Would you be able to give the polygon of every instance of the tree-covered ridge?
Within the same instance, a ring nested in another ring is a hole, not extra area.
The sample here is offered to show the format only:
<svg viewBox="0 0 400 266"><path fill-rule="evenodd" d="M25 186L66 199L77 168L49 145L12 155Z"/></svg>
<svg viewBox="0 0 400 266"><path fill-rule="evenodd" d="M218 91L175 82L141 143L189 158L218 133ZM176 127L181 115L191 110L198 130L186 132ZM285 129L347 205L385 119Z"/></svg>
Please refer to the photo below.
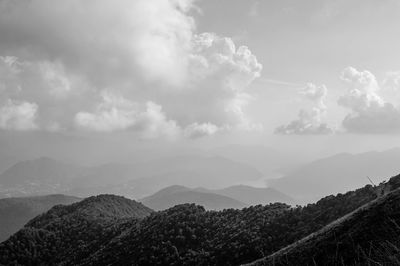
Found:
<svg viewBox="0 0 400 266"><path fill-rule="evenodd" d="M28 221L40 214L47 211L55 205L64 204L62 205L69 204L82 200L79 198L70 196L62 195L47 195L45 196L39 196L15 198L10 198L0 199L0 242L2 242L22 228Z"/></svg>
<svg viewBox="0 0 400 266"><path fill-rule="evenodd" d="M206 211L203 207L192 204L179 205L164 211L153 214L141 221L139 226L131 230L122 237L106 246L103 250L84 262L89 265L125 264L142 265L211 265L215 264L226 265L239 263L245 258L258 257L262 255L259 250L263 244L263 240L258 236L261 226L291 208L286 204L277 203L264 206L259 205L240 210L230 209L222 211Z"/></svg>
<svg viewBox="0 0 400 266"><path fill-rule="evenodd" d="M376 188L369 185L363 188L343 194L325 197L316 203L303 207L299 206L292 208L287 205L278 203L264 206L255 206L239 210L226 210L219 212L208 212L198 206L192 205L180 205L163 212L156 213L143 220L137 230L132 231L89 259L86 264L101 265L113 264L154 265L237 265L249 262L272 253L320 229L326 225L376 198ZM187 232L196 232L192 234Z"/></svg>
<svg viewBox="0 0 400 266"><path fill-rule="evenodd" d="M0 264L32 265L43 264L50 265L64 263L72 265L72 261L81 260L100 248L103 243L106 243L116 236L120 229L117 229L129 221L133 223L138 219L150 214L152 210L137 202L122 197L111 195L102 195L88 198L80 202L65 206L59 205L54 207L46 213L38 216L32 220L22 229L6 241L0 245Z"/></svg>
<svg viewBox="0 0 400 266"><path fill-rule="evenodd" d="M56 223L61 221L59 220L67 220L71 217L84 217L89 220L104 219L114 219L129 218L133 217L138 218L142 218L153 212L151 209L138 202L120 196L112 195L100 195L87 198L79 202L65 206L55 206L47 212L31 220L27 225L29 227L42 228L49 223Z"/></svg>
<svg viewBox="0 0 400 266"><path fill-rule="evenodd" d="M304 206L291 207L281 203L254 206L240 210L230 209L219 211L206 211L203 207L192 204L179 205L161 212L154 212L142 219L138 219L130 215L128 210L142 209L143 205L126 205L130 200L110 195L90 198L85 201L65 207L56 207L44 215L40 216L28 223L26 227L0 246L0 264L27 264L100 265L237 265L250 262L267 256L321 229L336 220L379 197L400 187L400 175L377 187L369 185L351 192L326 197L315 203Z"/></svg>
<svg viewBox="0 0 400 266"><path fill-rule="evenodd" d="M315 265L325 265L329 266L344 265L400 265L400 255L399 251L400 247L400 188L391 192L365 205L354 212L333 223L319 231L267 257L250 264L252 266L262 266Z"/></svg>

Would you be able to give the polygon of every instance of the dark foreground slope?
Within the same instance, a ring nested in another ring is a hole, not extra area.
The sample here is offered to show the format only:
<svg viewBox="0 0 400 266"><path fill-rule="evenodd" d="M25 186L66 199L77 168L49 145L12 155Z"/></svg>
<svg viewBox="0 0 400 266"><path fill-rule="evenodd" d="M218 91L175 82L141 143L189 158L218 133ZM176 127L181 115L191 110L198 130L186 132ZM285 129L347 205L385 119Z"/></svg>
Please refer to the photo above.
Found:
<svg viewBox="0 0 400 266"><path fill-rule="evenodd" d="M179 205L164 211L156 213L142 220L138 227L130 228L108 244L105 248L94 254L83 262L84 265L237 265L244 261L260 256L261 250L267 240L259 237L262 225L272 220L287 210L289 206L277 203L265 206L255 206L241 210L230 209L218 212L214 211L206 211L203 207L192 204Z"/></svg>
<svg viewBox="0 0 400 266"><path fill-rule="evenodd" d="M162 212L155 213L141 221L135 228L129 228L111 241L102 249L93 254L81 263L85 265L237 265L255 260L270 254L320 229L339 218L372 201L379 195L399 187L400 176L392 178L389 182L378 187L367 186L357 190L335 196L329 196L315 203L302 207L291 208L284 204L275 204L246 208L242 210L206 211L201 207L193 205L180 205Z"/></svg>
<svg viewBox="0 0 400 266"><path fill-rule="evenodd" d="M142 219L134 218L139 209L141 214L140 218L152 212L144 206L121 197L105 196L96 197L66 207L57 207L29 222L24 228L0 245L0 264L47 265L59 264L64 265L238 265L251 262L269 256L275 252L321 229L332 222L380 197L378 207L364 207L363 216L356 216L354 226L341 227L340 236L355 235L357 242L351 242L356 248L360 242L360 252L352 255L357 255L366 250L363 241L376 238L376 245L382 245L384 239L376 237L377 232L383 237L390 232L384 230L392 220L397 222L398 207L395 203L399 193L396 189L400 186L400 176L396 176L388 182L377 187L368 186L348 193L325 197L316 203L294 208L281 203L254 206L240 210L206 211L203 207L192 204L179 205L161 212L154 212ZM333 246L341 249L341 240L329 238L317 244L327 249ZM305 249L304 263L308 263L314 253L319 254L318 248L309 252ZM373 232L372 222L376 222L378 231ZM399 231L392 231L393 236L399 236ZM345 242L343 251L350 250ZM383 196L393 190L397 191L387 196ZM343 259L349 258L343 255Z"/></svg>
<svg viewBox="0 0 400 266"><path fill-rule="evenodd" d="M400 188L360 208L354 212L344 217L325 227L321 230L271 255L264 259L255 262L249 265L255 266L268 265L349 265L400 265Z"/></svg>
<svg viewBox="0 0 400 266"><path fill-rule="evenodd" d="M162 212L155 213L141 221L139 225L133 228L129 228L103 248L82 262L85 265L237 265L250 262L256 259L272 253L320 229L326 225L348 213L373 200L377 197L377 190L371 186L367 186L358 190L335 196L329 196L305 207L292 208L284 204L272 204L264 206L255 206L241 210L205 211L203 207L190 204L177 206Z"/></svg>
<svg viewBox="0 0 400 266"><path fill-rule="evenodd" d="M151 214L152 210L137 202L122 197L110 195L100 195L100 196L88 198L80 202L65 206L58 205L54 207L47 212L38 216L29 222L26 226L0 245L0 265L37 265L41 264L48 265L62 264L73 265L78 261L100 248L102 244L107 242L118 234L126 224L135 224L137 220Z"/></svg>
<svg viewBox="0 0 400 266"><path fill-rule="evenodd" d="M70 196L62 195L48 195L46 196L25 197L17 198L10 198L0 199L0 242L5 240L20 229L30 220L36 216L44 212L49 210L53 206L61 204L65 205L73 203L82 199Z"/></svg>

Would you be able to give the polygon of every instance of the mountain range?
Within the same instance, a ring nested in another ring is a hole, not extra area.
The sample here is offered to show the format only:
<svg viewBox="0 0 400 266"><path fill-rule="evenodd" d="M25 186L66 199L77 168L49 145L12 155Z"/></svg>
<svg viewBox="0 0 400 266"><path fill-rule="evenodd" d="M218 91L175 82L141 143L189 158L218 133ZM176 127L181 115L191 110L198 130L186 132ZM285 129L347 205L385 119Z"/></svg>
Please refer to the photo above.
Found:
<svg viewBox="0 0 400 266"><path fill-rule="evenodd" d="M302 166L296 169L289 174L281 178L272 180L268 180L268 185L282 192L295 198L303 203L309 203L325 195L341 193L372 183L376 185L383 181L386 177L394 174L400 172L400 148L393 149L380 152L375 151L371 152L356 154L351 154L345 153L321 159Z"/></svg>
<svg viewBox="0 0 400 266"><path fill-rule="evenodd" d="M23 196L54 194L63 194L81 197L107 193L120 195L135 199L139 199L149 196L166 187L176 185L186 186L191 188L202 187L207 188L198 192L214 193L232 198L246 204L268 203L274 200L262 199L266 195L276 194L272 188L296 200L296 203L310 203L325 195L342 193L370 183L379 184L384 178L400 171L398 160L400 156L400 148L379 152L374 151L365 153L353 154L344 153L317 160L303 165L292 170L281 178L267 180L270 191L252 191L253 200L247 201L239 196L243 194L247 196L246 187L242 187L243 192L238 192L234 195L223 189L232 185L249 184L260 182L265 182L267 175L255 167L243 162L247 158L257 157L261 165L262 154L268 160L273 161L273 151L262 147L258 153L252 148L228 146L217 149L218 153L233 159L228 159L219 155L206 155L200 153L187 155L166 157L143 162L138 162L130 164L110 163L91 167L65 163L46 157L17 163L10 167L0 175L0 198ZM289 200L276 195L280 201L292 204ZM265 165L273 165L269 161ZM276 159L281 162L282 158ZM242 150L243 154L239 155Z"/></svg>
<svg viewBox="0 0 400 266"><path fill-rule="evenodd" d="M214 189L196 188L196 190L204 192L213 193L226 196L240 201L244 203L249 206L261 204L264 205L277 202L285 203L291 205L296 205L296 200L285 194L273 188L267 187L256 187L244 185L235 185L220 189Z"/></svg>
<svg viewBox="0 0 400 266"><path fill-rule="evenodd" d="M272 148L259 145L246 145L232 144L214 148L207 151L212 154L226 158L238 162L244 163L254 167L260 171L265 175L266 179L268 179L286 172L286 171L300 165L306 161L291 155L284 153Z"/></svg>
<svg viewBox="0 0 400 266"><path fill-rule="evenodd" d="M141 200L143 204L155 210L164 210L172 207L176 205L187 203L194 203L203 207L208 210L220 210L233 208L237 209L244 208L246 204L237 200L233 198L221 195L214 193L202 192L198 191L182 186L171 186L157 192L154 194Z"/></svg>
<svg viewBox="0 0 400 266"><path fill-rule="evenodd" d="M254 262L254 265L367 265L372 261L378 265L396 265L400 258L398 251L400 247L398 239L400 218L400 174L377 186L367 185L359 189L342 194L327 196L315 203L304 206L291 207L282 203L253 206L239 210L231 209L220 211L206 211L203 207L193 204L178 205L163 211L155 212L139 203L119 196L103 195L88 198L80 202L65 206L58 205L27 223L23 228L0 245L0 264L45 265L225 265L237 265ZM182 188L174 187L178 193ZM164 193L169 191L160 191L159 196Z"/></svg>
<svg viewBox="0 0 400 266"><path fill-rule="evenodd" d="M295 200L284 194L272 188L260 188L242 185L231 186L223 189L211 189L201 188L201 187L192 189L187 187L175 185L163 189L150 196L144 198L140 201L147 206L155 210L164 210L179 204L192 203L203 206L208 210L220 210L232 208L238 209L259 204L266 205L272 203L278 202L295 205Z"/></svg>
<svg viewBox="0 0 400 266"><path fill-rule="evenodd" d="M51 194L63 192L71 180L85 173L86 169L80 166L72 164L63 163L47 157L42 157L37 159L18 162L7 169L0 176L0 197L5 197L37 195Z"/></svg>
<svg viewBox="0 0 400 266"><path fill-rule="evenodd" d="M119 164L113 163L92 167L86 167L63 163L49 158L42 158L20 162L10 167L0 175L0 198L18 196L39 195L60 193L82 197L104 193L112 193L126 196L132 198L140 198L150 195L167 186L178 184L193 187L199 186L224 187L233 184L257 180L262 177L261 172L248 165L217 156L208 156L190 155L192 156L171 157L135 164Z"/></svg>

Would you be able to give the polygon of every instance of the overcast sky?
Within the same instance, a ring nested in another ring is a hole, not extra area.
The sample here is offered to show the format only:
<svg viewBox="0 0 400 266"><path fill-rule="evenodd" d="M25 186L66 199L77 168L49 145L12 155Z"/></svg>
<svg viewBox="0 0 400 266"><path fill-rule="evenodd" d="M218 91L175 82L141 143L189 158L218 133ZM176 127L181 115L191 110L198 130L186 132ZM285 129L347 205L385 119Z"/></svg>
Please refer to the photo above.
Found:
<svg viewBox="0 0 400 266"><path fill-rule="evenodd" d="M67 157L73 157L78 153L95 155L107 151L112 155L147 148L187 146L201 148L232 143L265 145L299 153L303 151L315 157L345 151L362 151L400 146L400 2L396 0L218 0L120 0L116 1L102 0L0 0L0 137L1 153L16 156L63 154Z"/></svg>

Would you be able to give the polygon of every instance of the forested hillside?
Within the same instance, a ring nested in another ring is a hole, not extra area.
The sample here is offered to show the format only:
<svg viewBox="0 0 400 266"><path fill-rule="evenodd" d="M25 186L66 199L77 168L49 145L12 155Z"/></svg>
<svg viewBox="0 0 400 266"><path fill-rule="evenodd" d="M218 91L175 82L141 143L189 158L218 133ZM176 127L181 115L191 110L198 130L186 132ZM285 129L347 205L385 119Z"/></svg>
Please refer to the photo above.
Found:
<svg viewBox="0 0 400 266"><path fill-rule="evenodd" d="M353 213L342 218L319 231L271 255L264 259L254 262L248 266L255 266L311 265L324 265L328 266L341 265L400 265L400 241L399 237L400 233L400 190L398 189L374 201L359 209Z"/></svg>
<svg viewBox="0 0 400 266"><path fill-rule="evenodd" d="M369 185L351 192L326 197L315 203L303 207L299 206L292 208L286 204L277 203L263 206L259 205L239 210L230 209L222 211L206 211L203 207L192 204L179 205L161 212L153 212L141 204L116 196L106 195L90 198L79 203L68 206L58 206L28 223L25 228L0 245L0 264L34 264L95 265L237 265L250 262L267 256L321 229L332 222L385 194L398 188L400 184L400 175L377 187ZM396 205L388 205L395 211ZM390 208L386 211L391 212Z"/></svg>
<svg viewBox="0 0 400 266"><path fill-rule="evenodd" d="M49 195L45 196L26 197L16 198L10 198L0 199L0 242L5 240L20 229L30 220L36 216L48 210L52 207L59 204L70 204L82 200L79 198L70 196L62 195Z"/></svg>
<svg viewBox="0 0 400 266"><path fill-rule="evenodd" d="M0 264L36 265L44 263L47 265L66 263L72 265L77 261L86 257L116 236L123 226L127 223L134 225L138 219L142 218L152 213L152 210L137 202L122 197L110 195L100 195L100 196L88 198L80 202L65 206L57 205L44 214L38 216L32 220L22 229L0 245Z"/></svg>

